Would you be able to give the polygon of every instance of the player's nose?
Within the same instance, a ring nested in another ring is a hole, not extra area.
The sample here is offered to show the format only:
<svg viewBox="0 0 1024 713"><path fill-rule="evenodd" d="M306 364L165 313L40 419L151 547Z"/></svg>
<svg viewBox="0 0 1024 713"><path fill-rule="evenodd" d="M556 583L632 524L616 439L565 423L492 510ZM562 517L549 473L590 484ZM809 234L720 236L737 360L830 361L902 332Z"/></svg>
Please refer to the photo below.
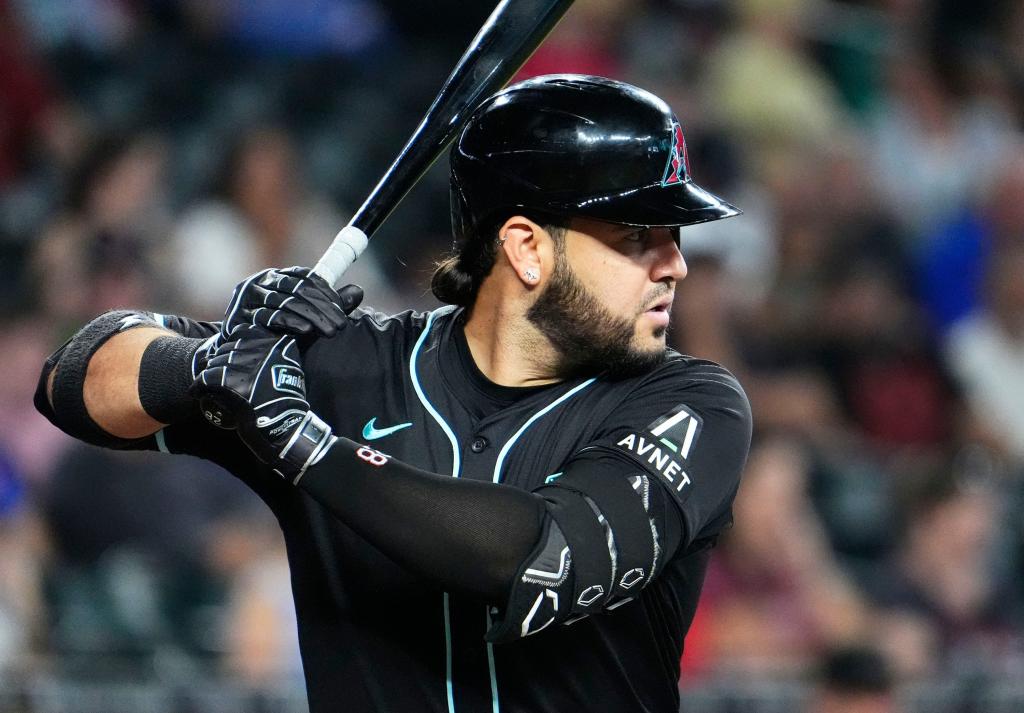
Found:
<svg viewBox="0 0 1024 713"><path fill-rule="evenodd" d="M676 239L675 231L666 231L667 237L660 237L655 248L655 257L652 267L651 279L655 282L660 282L669 279L673 281L683 280L687 274L687 266Z"/></svg>

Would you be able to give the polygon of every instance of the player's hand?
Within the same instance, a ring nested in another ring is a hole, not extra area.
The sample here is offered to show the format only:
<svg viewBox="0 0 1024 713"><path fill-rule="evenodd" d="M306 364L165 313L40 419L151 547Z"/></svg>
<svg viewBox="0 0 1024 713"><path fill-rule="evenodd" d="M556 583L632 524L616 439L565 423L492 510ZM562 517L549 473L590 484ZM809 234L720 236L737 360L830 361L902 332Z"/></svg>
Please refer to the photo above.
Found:
<svg viewBox="0 0 1024 713"><path fill-rule="evenodd" d="M282 268L270 268L248 277L236 286L224 318L221 330L225 339L232 339L236 330L244 326L261 326L279 334L333 336L346 322L348 316L363 300L363 289L354 285L347 285L336 291L321 277L305 267Z"/></svg>
<svg viewBox="0 0 1024 713"><path fill-rule="evenodd" d="M191 393L200 400L201 409L207 420L217 426L234 425L243 441L258 458L283 476L296 480L329 449L334 440L331 427L313 413L306 398L305 377L294 336L273 334L264 328L242 325L235 330L230 341L222 343L193 384Z"/></svg>
<svg viewBox="0 0 1024 713"><path fill-rule="evenodd" d="M206 368L209 362L215 355L217 350L224 340L222 334L218 332L205 340L194 354L191 365L192 377L194 379L198 378L199 374Z"/></svg>

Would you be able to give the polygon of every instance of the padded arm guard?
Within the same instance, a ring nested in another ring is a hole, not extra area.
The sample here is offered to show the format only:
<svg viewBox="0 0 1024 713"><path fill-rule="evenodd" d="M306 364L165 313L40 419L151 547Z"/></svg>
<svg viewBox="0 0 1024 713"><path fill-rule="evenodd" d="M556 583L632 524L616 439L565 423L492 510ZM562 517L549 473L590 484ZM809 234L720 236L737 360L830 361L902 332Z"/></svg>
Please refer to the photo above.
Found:
<svg viewBox="0 0 1024 713"><path fill-rule="evenodd" d="M139 392L144 409L158 420L170 422L182 417L188 404L183 397L190 383L197 357L215 336L217 327L209 323L196 322L182 318L141 311L117 310L99 316L86 325L47 359L42 370L34 398L35 407L56 426L70 435L91 444L112 448L130 448L140 442L118 438L107 433L95 423L86 409L83 392L89 362L102 345L115 334L138 327L162 327L178 333L181 337L157 338L144 353L140 371ZM52 389L52 406L47 394L47 386L51 373L56 369Z"/></svg>
<svg viewBox="0 0 1024 713"><path fill-rule="evenodd" d="M674 551L680 540L679 512L667 502L659 486L652 486L646 473L623 474L623 462L617 458L592 454L573 463L559 480L533 491L545 499L546 515L541 540L516 575L507 604L502 612L494 611L494 623L486 638L492 642L506 642L534 634L554 624L571 624L585 616L611 610L631 600L663 568L665 551Z"/></svg>

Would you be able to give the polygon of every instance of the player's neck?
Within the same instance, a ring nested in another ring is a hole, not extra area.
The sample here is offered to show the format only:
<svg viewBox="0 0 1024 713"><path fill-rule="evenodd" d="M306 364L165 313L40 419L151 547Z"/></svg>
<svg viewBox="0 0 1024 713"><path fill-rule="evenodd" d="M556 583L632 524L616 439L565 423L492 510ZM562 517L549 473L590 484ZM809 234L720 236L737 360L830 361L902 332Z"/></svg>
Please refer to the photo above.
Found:
<svg viewBox="0 0 1024 713"><path fill-rule="evenodd" d="M561 381L556 371L557 354L548 340L527 321L522 311L497 300L487 300L482 293L470 313L465 325L465 332L471 355L478 369L492 382L504 386L535 386Z"/></svg>

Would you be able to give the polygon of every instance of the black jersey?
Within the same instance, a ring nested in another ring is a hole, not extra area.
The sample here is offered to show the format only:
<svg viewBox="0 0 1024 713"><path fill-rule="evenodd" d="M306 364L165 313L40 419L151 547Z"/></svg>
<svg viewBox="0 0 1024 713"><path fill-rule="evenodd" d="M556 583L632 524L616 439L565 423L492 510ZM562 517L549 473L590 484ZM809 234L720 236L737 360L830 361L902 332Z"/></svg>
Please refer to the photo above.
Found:
<svg viewBox="0 0 1024 713"><path fill-rule="evenodd" d="M736 380L717 364L672 353L664 363L643 376L619 380L590 378L525 389L501 387L489 382L472 363L461 326L462 310L448 307L427 314L411 312L387 318L361 309L340 335L318 341L304 354L308 393L313 410L332 425L336 434L360 441L424 470L532 490L557 478L564 464L586 448L616 450L671 491L682 515L684 537L657 578L635 598L610 611L503 645L484 642L493 611L482 601L442 591L437 584L404 570L313 500L260 464L236 438L199 420L167 427L152 438L152 446L164 451L197 455L218 462L257 492L279 519L287 547L310 705L312 713L376 711L432 711L438 713L534 713L581 710L677 712L679 664L683 640L695 610L712 543L731 520L731 505L749 445L750 419L746 399Z"/></svg>

